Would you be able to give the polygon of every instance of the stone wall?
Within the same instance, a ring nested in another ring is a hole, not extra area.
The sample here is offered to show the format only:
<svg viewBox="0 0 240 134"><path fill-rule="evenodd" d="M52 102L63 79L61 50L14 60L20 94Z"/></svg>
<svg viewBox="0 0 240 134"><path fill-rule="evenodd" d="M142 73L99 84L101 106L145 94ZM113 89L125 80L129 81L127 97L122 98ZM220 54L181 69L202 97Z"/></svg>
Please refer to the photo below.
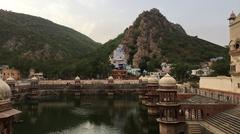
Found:
<svg viewBox="0 0 240 134"><path fill-rule="evenodd" d="M202 77L200 78L199 87L201 89L209 89L222 91L229 92L233 92L232 85L232 78L230 77L221 76L217 77ZM240 91L235 91L239 93L240 93Z"/></svg>

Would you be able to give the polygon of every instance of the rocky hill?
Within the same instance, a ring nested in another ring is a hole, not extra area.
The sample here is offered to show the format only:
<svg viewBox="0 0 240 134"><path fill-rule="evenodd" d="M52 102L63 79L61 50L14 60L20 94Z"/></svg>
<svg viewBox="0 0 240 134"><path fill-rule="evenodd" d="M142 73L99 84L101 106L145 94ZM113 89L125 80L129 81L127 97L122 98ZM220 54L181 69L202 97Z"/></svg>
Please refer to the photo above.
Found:
<svg viewBox="0 0 240 134"><path fill-rule="evenodd" d="M110 74L111 68L109 61L109 57L119 44L123 44L126 52L129 64L133 65L135 67L140 67L142 70L145 69L149 71L153 71L158 68L160 68L162 62L167 62L172 63L178 65L184 65L183 72L186 66L187 66L188 71L198 66L200 62L207 61L211 58L220 56L227 57L228 53L227 49L223 47L201 39L188 35L185 31L179 24L175 24L167 20L166 17L161 14L158 9L153 9L149 11L145 11L141 14L138 17L131 26L128 27L124 32L114 39L111 40L104 44L92 53L84 58L79 60L75 70L82 76L87 76L96 77L96 75L100 77L105 78ZM74 65L76 61L71 64ZM88 65L88 68L84 67Z"/></svg>
<svg viewBox="0 0 240 134"><path fill-rule="evenodd" d="M166 17L161 14L158 9L152 9L149 11L145 11L141 14L137 18L132 25L125 30L121 43L125 46L126 54L127 52L128 62L135 67L139 67L141 63L142 64L147 64L154 67L158 67L161 62L166 62L177 63L181 62L185 63L198 64L203 61L208 61L210 58L220 56L226 56L227 54L226 48L220 46L198 38L199 37L193 37L188 35L185 31L179 24L175 24L167 20Z"/></svg>
<svg viewBox="0 0 240 134"><path fill-rule="evenodd" d="M0 59L5 58L5 64L12 64L13 60L17 58L20 58L28 60L40 60L44 61L51 60L63 60L69 58L81 56L86 54L90 52L95 49L99 44L88 37L74 30L54 23L48 20L38 17L17 13L12 12L8 11L0 10ZM11 57L7 57L7 55L11 55ZM1 61L0 64L3 64L3 61Z"/></svg>

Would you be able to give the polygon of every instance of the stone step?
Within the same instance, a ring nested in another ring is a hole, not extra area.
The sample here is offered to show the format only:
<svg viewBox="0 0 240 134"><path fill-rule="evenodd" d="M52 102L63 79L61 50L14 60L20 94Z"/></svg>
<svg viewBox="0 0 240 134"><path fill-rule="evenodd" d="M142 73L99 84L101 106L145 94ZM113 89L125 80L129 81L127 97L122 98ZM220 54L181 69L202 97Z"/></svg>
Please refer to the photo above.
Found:
<svg viewBox="0 0 240 134"><path fill-rule="evenodd" d="M193 134L201 134L201 126L198 124L188 124L188 133Z"/></svg>
<svg viewBox="0 0 240 134"><path fill-rule="evenodd" d="M234 119L230 119L222 117L217 116L215 117L214 117L216 122L220 124L218 125L225 125L227 127L231 127L235 130L238 130L236 129L240 130L238 125L237 124L239 123L235 122L234 121L233 123Z"/></svg>
<svg viewBox="0 0 240 134"><path fill-rule="evenodd" d="M240 108L239 106L233 109L228 110L218 114L211 117L206 120L206 123L218 129L227 134L240 134Z"/></svg>
<svg viewBox="0 0 240 134"><path fill-rule="evenodd" d="M229 125L226 121L221 119L221 117L215 116L213 117L210 118L212 119L207 120L208 123L219 129L228 134L228 133L235 134L240 131L236 130L239 128L229 126Z"/></svg>
<svg viewBox="0 0 240 134"><path fill-rule="evenodd" d="M217 119L217 121L221 121L221 123L226 124L229 126L234 128L234 130L240 131L240 128L238 124L240 124L240 121L235 118L234 118L230 116L221 114L221 115L213 117Z"/></svg>
<svg viewBox="0 0 240 134"><path fill-rule="evenodd" d="M226 130L226 127L220 126L218 124L214 124L217 122L211 121L207 121L208 124L212 125L212 126L217 128L223 132L227 134L235 134L235 132L233 132L230 130Z"/></svg>

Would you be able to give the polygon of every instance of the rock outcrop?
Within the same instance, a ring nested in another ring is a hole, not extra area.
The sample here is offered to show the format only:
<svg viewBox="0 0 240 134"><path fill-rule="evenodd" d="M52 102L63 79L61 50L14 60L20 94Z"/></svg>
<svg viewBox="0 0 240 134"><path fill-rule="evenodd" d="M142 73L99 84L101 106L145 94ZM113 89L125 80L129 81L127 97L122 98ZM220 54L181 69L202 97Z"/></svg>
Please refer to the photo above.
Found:
<svg viewBox="0 0 240 134"><path fill-rule="evenodd" d="M159 10L154 8L149 11L145 11L141 14L139 16L131 26L125 30L123 39L122 40L122 44L124 44L127 55L129 61L134 67L138 67L143 57L157 58L161 58L161 50L159 46L159 44L166 33L177 33L181 34L186 35L186 33L183 28L179 25L178 24L174 24L168 21L165 16L162 15L159 11Z"/></svg>

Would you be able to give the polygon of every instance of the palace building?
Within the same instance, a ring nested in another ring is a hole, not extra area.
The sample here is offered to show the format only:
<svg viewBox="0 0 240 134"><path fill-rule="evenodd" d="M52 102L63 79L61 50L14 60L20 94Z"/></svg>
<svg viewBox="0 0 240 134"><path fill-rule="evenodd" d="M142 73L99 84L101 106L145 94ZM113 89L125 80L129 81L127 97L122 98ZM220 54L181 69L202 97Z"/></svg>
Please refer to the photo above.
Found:
<svg viewBox="0 0 240 134"><path fill-rule="evenodd" d="M229 21L229 31L230 33L229 52L231 60L230 67L230 71L231 77L222 76L214 77L202 77L200 78L199 87L200 87L199 94L202 95L212 98L217 99L222 101L226 101L239 104L240 102L240 14L236 15L233 11L228 19Z"/></svg>
<svg viewBox="0 0 240 134"><path fill-rule="evenodd" d="M153 115L158 118L156 119L159 124L159 134L191 134L195 133L197 134L209 132L212 132L212 130L208 130L207 126L209 126L208 122L207 122L210 117L217 115L225 110L235 108L236 105L229 103L220 101L206 97L194 94L184 93L180 92L177 88L177 81L172 77L168 74L167 74L159 80L153 78L149 78L147 83L145 87L147 90L144 95L139 96L142 105L147 107L148 115ZM206 123L202 125L201 122Z"/></svg>

